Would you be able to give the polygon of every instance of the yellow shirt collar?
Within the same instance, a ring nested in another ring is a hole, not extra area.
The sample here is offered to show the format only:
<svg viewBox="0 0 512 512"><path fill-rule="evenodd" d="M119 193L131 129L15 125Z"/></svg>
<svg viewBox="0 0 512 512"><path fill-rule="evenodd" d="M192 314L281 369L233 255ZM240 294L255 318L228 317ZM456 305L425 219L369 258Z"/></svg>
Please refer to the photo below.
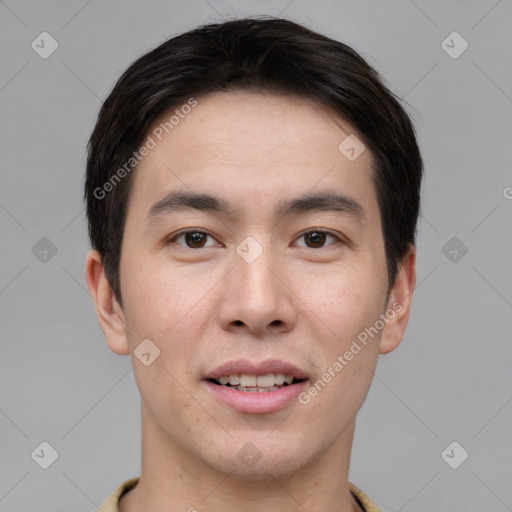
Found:
<svg viewBox="0 0 512 512"><path fill-rule="evenodd" d="M95 512L119 512L118 505L120 499L122 495L132 489L138 482L140 477L135 477L125 481L113 492L109 495ZM351 492L364 508L366 512L381 512L381 510L364 492L355 485L349 482L349 488Z"/></svg>

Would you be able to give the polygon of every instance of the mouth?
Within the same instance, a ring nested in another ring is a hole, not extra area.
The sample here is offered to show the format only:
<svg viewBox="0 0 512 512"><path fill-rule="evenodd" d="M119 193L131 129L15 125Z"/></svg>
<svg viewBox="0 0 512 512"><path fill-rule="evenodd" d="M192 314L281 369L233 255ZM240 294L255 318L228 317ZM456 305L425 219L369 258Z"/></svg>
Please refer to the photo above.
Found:
<svg viewBox="0 0 512 512"><path fill-rule="evenodd" d="M214 400L238 412L245 413L269 413L277 411L293 404L297 396L307 388L309 379L307 374L295 365L275 359L257 363L246 360L231 361L223 364L203 377L206 390Z"/></svg>
<svg viewBox="0 0 512 512"><path fill-rule="evenodd" d="M218 378L205 379L215 384L233 389L242 392L253 392L264 393L277 391L285 387L290 386L304 381L308 379L295 377L292 375L286 375L279 373L270 373L262 375L240 374L223 375Z"/></svg>

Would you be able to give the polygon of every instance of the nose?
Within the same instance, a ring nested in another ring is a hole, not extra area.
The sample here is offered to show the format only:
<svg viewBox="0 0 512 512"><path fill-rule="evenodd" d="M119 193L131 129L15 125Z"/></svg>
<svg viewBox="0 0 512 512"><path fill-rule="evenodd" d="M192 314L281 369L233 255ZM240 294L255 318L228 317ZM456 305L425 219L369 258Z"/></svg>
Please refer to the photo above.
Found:
<svg viewBox="0 0 512 512"><path fill-rule="evenodd" d="M235 253L233 259L233 266L230 272L225 276L223 299L220 311L220 318L221 326L224 330L240 333L245 331L256 336L263 336L269 334L275 334L291 330L296 322L297 313L294 307L297 299L283 264L279 262L269 249L265 249L254 261L250 262Z"/></svg>

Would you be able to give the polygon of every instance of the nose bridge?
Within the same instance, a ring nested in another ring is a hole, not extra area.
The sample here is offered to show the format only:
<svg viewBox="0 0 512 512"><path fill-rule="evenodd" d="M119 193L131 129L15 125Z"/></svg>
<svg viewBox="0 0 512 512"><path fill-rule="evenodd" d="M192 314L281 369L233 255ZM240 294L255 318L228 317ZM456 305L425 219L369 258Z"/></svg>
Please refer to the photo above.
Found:
<svg viewBox="0 0 512 512"><path fill-rule="evenodd" d="M293 322L295 314L291 302L290 291L283 283L284 279L279 275L283 267L269 243L261 243L253 237L247 237L236 249L236 254L233 255L233 267L230 273L229 287L222 311L222 320L224 326L245 324L250 330L260 332L272 325L284 328Z"/></svg>
<svg viewBox="0 0 512 512"><path fill-rule="evenodd" d="M238 282L236 285L238 291L240 291L239 297L244 297L255 304L260 303L257 307L262 307L263 303L269 305L276 300L276 294L280 293L276 279L275 271L272 267L279 267L278 263L272 249L271 244L267 243L264 245L251 236L246 238L236 249L236 256L234 259L235 272Z"/></svg>

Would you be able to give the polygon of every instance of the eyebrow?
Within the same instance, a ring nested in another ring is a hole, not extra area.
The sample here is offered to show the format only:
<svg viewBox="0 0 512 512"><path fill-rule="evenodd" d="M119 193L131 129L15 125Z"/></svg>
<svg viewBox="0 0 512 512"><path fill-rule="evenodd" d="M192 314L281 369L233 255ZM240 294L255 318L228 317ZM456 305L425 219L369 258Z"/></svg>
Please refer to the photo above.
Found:
<svg viewBox="0 0 512 512"><path fill-rule="evenodd" d="M299 197L283 200L278 203L274 211L275 217L279 219L295 214L303 214L314 211L335 211L354 218L359 221L365 221L366 217L363 207L351 197L337 192L325 191L316 193L308 193ZM188 209L193 209L213 212L232 218L236 216L237 211L226 201L206 193L197 193L185 190L174 190L152 206L148 212L147 221L155 221L160 217Z"/></svg>

